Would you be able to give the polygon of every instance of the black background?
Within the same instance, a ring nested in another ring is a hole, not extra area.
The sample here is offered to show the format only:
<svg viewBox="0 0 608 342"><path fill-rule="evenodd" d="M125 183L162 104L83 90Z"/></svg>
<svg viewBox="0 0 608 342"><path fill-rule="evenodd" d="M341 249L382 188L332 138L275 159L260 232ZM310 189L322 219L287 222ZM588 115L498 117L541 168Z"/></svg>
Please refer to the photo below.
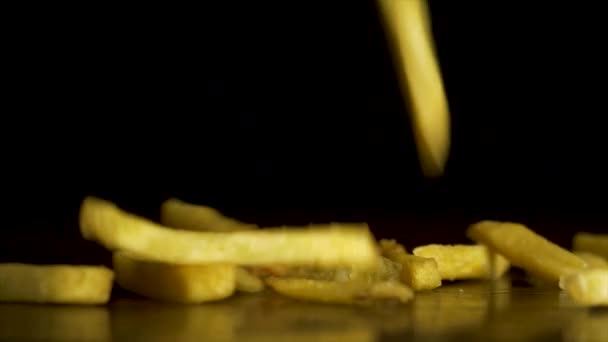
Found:
<svg viewBox="0 0 608 342"><path fill-rule="evenodd" d="M396 237L409 247L430 242L450 243L465 242L464 227L481 218L521 221L567 247L574 230L605 232L606 146L604 135L606 60L604 29L599 3L533 5L517 2L431 1L433 28L452 115L452 150L444 178L428 181L420 173L406 110L400 96L378 16L373 1L232 2L194 7L150 8L31 8L11 16L3 45L5 84L4 130L5 210L0 258L5 261L60 262L96 262L98 247L80 240L76 224L79 203L85 195L98 195L146 217L156 218L160 203L169 196L213 206L233 217L266 225L337 221L368 221L378 237Z"/></svg>

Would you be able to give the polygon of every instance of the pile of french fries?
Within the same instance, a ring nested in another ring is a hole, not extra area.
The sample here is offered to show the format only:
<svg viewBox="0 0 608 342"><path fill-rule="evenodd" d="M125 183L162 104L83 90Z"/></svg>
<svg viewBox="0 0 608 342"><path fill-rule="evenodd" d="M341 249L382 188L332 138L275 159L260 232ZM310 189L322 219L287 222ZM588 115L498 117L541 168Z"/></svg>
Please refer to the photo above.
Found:
<svg viewBox="0 0 608 342"><path fill-rule="evenodd" d="M0 264L0 302L16 302L89 304L104 304L109 301L114 284L139 295L157 300L184 303L201 303L225 299L239 292L255 293L269 289L286 296L305 301L347 304L362 304L388 300L406 303L413 299L416 291L428 291L440 287L443 281L478 279L496 280L504 276L511 266L522 268L534 279L560 287L578 304L586 306L608 306L608 235L576 233L573 240L573 251L569 251L545 239L523 225L509 222L483 221L471 225L465 234L477 244L463 245L430 245L415 247L410 254L403 245L394 240L376 240L366 224L320 224L303 227L277 227L265 228L226 217L213 208L187 203L177 199L169 199L162 204L160 224L125 211L109 201L87 196L81 206L79 221L82 236L103 246L114 254L112 269L101 266L61 265Z"/></svg>

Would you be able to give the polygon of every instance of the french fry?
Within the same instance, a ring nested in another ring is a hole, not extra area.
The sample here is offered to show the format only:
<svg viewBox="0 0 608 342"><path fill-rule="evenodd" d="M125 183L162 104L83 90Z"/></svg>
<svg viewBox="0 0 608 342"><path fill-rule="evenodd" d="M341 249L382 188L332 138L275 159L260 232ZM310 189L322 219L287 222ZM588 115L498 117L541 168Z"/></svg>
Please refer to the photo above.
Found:
<svg viewBox="0 0 608 342"><path fill-rule="evenodd" d="M400 278L403 283L407 285L415 291L431 290L441 286L442 282L437 263L434 259L407 254L404 247L393 240L380 240L380 246L381 252L383 256L400 264L401 266Z"/></svg>
<svg viewBox="0 0 608 342"><path fill-rule="evenodd" d="M161 216L160 218L161 224L169 227L197 231L214 231L223 232L247 230L260 228L257 225L249 224L224 216L216 209L206 206L188 203L175 198L172 198L165 201L161 206Z"/></svg>
<svg viewBox="0 0 608 342"><path fill-rule="evenodd" d="M347 267L331 268L325 268L304 266L298 267L276 268L270 268L271 276L295 278L343 282L354 281L372 283L380 281L399 280L401 268L399 264L384 257L380 257L375 268L362 270Z"/></svg>
<svg viewBox="0 0 608 342"><path fill-rule="evenodd" d="M114 278L112 270L102 266L43 265L35 265L19 263L5 263L0 265L0 302L50 303L65 304L106 304L109 300Z"/></svg>
<svg viewBox="0 0 608 342"><path fill-rule="evenodd" d="M161 223L168 226L178 228L199 231L239 231L260 228L256 225L250 225L224 216L216 210L210 207L191 204L173 198L164 202L161 207ZM351 278L390 278L391 267L390 260L380 260L377 271L371 272L358 272L347 267L329 269L320 267L273 267L266 265L251 272L245 269L237 269L237 289L246 292L257 292L263 290L264 284L262 280L254 274L263 269L274 270L274 275L301 277L309 279L315 279L345 281Z"/></svg>
<svg viewBox="0 0 608 342"><path fill-rule="evenodd" d="M588 268L608 268L608 260L600 256L590 252L575 251L574 254L576 255L586 262Z"/></svg>
<svg viewBox="0 0 608 342"><path fill-rule="evenodd" d="M280 228L231 232L195 232L168 228L122 210L110 202L88 196L83 202L80 213L80 226L81 234L86 240L95 241L112 251L123 250L138 258L176 264L225 263L239 265L258 265L279 264L324 266L333 267L346 266L363 269L376 267L379 254L372 235L366 224L332 224L288 229Z"/></svg>
<svg viewBox="0 0 608 342"><path fill-rule="evenodd" d="M188 203L175 198L170 198L161 204L161 215L160 220L162 225L174 228L196 231L212 231L223 232L240 231L254 229L258 229L258 225L244 223L234 219L224 216L216 209L206 206ZM244 292L258 292L263 290L265 286L263 281L260 278L244 268L239 267L236 271L236 282L237 290Z"/></svg>
<svg viewBox="0 0 608 342"><path fill-rule="evenodd" d="M450 140L450 120L449 107L435 50L427 0L378 0L379 10L395 65L400 86L403 92L403 98L408 100L416 144L423 172L427 176L432 177L441 176L449 154Z"/></svg>
<svg viewBox="0 0 608 342"><path fill-rule="evenodd" d="M410 255L406 255L402 260L402 267L401 280L407 285L416 291L432 290L441 286L442 285L441 278L438 268L437 262L431 258L427 258Z"/></svg>
<svg viewBox="0 0 608 342"><path fill-rule="evenodd" d="M481 221L470 226L467 230L467 236L476 242L487 245L490 249L504 256L512 265L522 268L532 275L556 284L561 276L584 269L586 265L584 261L572 253L547 240L523 225L514 223L490 221Z"/></svg>
<svg viewBox="0 0 608 342"><path fill-rule="evenodd" d="M437 262L439 273L442 279L448 280L479 279L493 279L500 278L509 268L510 264L504 257L498 254L493 255L484 245L447 245L431 244L413 249L413 254L420 257L432 258Z"/></svg>
<svg viewBox="0 0 608 342"><path fill-rule="evenodd" d="M185 303L200 303L227 298L234 293L236 281L236 267L228 264L221 264L181 265L142 260L132 257L123 252L113 253L113 267L116 273L116 282L125 289L146 297L167 301Z"/></svg>
<svg viewBox="0 0 608 342"><path fill-rule="evenodd" d="M410 288L403 284L397 281L383 281L372 284L368 292L368 296L372 299L396 299L402 303L406 303L410 301L414 296L414 292Z"/></svg>
<svg viewBox="0 0 608 342"><path fill-rule="evenodd" d="M272 277L265 280L267 284L275 291L283 295L297 299L308 301L331 303L351 304L355 302L356 298L365 292L368 287L368 284L357 282L347 283L328 280L321 280L301 278L280 278Z"/></svg>
<svg viewBox="0 0 608 342"><path fill-rule="evenodd" d="M241 267L237 267L236 272L236 287L238 291L252 293L259 292L264 290L265 286L264 282L257 276L253 274L247 270Z"/></svg>
<svg viewBox="0 0 608 342"><path fill-rule="evenodd" d="M343 282L297 278L273 278L267 279L268 285L280 294L297 299L317 302L343 304L355 304L377 299L396 299L404 304L413 298L413 292L405 285L394 281L371 283L356 281Z"/></svg>
<svg viewBox="0 0 608 342"><path fill-rule="evenodd" d="M608 306L608 269L587 269L574 273L566 274L560 278L559 286L568 293L569 296L578 304L585 306Z"/></svg>
<svg viewBox="0 0 608 342"><path fill-rule="evenodd" d="M591 252L608 260L608 234L595 234L583 232L580 232L574 235L573 242L573 251Z"/></svg>

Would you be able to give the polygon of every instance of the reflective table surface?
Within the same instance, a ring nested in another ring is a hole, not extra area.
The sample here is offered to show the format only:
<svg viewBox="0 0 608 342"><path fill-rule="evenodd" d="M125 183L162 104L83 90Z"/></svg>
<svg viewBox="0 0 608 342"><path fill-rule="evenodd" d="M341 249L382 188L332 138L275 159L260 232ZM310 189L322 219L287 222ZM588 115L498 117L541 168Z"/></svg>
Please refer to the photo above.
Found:
<svg viewBox="0 0 608 342"><path fill-rule="evenodd" d="M566 295L555 288L533 288L520 281L502 279L495 282L469 281L450 283L434 291L417 293L415 300L405 305L390 303L356 307L298 302L267 291L259 294L239 294L228 300L201 305L181 305L155 302L125 294L119 294L106 306L81 306L0 304L0 341L282 341L542 341L608 341L608 308L589 309L576 307Z"/></svg>

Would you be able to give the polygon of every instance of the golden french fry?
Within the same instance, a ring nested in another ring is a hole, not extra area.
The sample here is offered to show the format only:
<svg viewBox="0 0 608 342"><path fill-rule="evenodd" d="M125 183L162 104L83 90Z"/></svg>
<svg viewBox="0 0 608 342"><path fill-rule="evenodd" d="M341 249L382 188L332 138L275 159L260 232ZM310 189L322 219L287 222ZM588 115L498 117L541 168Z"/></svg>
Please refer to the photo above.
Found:
<svg viewBox="0 0 608 342"><path fill-rule="evenodd" d="M297 278L317 280L334 281L340 282L357 281L371 283L381 281L398 280L400 276L401 266L397 263L381 256L375 268L362 270L350 268L351 267L327 268L305 266L282 268L274 268L274 272L271 276L282 277Z"/></svg>
<svg viewBox="0 0 608 342"><path fill-rule="evenodd" d="M362 269L375 267L379 256L374 239L366 224L333 224L289 229L283 228L275 228L234 232L195 232L168 228L124 211L110 202L88 196L83 202L80 213L80 228L82 236L88 240L95 241L112 251L123 250L138 258L178 264L225 263L240 265L258 265L279 264L325 266L348 266Z"/></svg>
<svg viewBox="0 0 608 342"><path fill-rule="evenodd" d="M583 232L580 232L574 235L573 242L573 251L579 251L590 252L602 257L608 260L608 234L595 234Z"/></svg>
<svg viewBox="0 0 608 342"><path fill-rule="evenodd" d="M354 304L375 299L396 299L403 303L407 302L413 298L413 292L406 285L393 281L373 283L355 281L343 282L297 278L267 278L268 285L280 294L297 299L318 302L344 304Z"/></svg>
<svg viewBox="0 0 608 342"><path fill-rule="evenodd" d="M401 272L400 277L401 281L416 291L431 290L441 286L442 282L437 263L434 259L430 258L415 256L406 253L406 249L395 241L387 240L381 240L380 243L381 252L383 256L401 265Z"/></svg>
<svg viewBox="0 0 608 342"><path fill-rule="evenodd" d="M568 293L569 296L578 304L585 306L608 306L608 269L587 269L577 272L564 275L560 278L559 286Z"/></svg>
<svg viewBox="0 0 608 342"><path fill-rule="evenodd" d="M388 255L409 254L404 246L393 239L380 239L379 244L380 250L382 255Z"/></svg>
<svg viewBox="0 0 608 342"><path fill-rule="evenodd" d="M160 218L161 224L170 227L189 230L200 231L215 231L222 232L246 230L259 228L257 225L249 224L224 216L216 209L206 206L188 203L175 198L172 198L165 201L161 206L161 214Z"/></svg>
<svg viewBox="0 0 608 342"><path fill-rule="evenodd" d="M253 274L247 270L241 267L237 267L236 272L236 286L237 290L244 292L248 292L252 293L257 292L264 290L265 286L264 282L257 276Z"/></svg>
<svg viewBox="0 0 608 342"><path fill-rule="evenodd" d="M161 204L161 215L160 220L163 225L174 228L197 231L213 231L222 232L239 231L259 228L257 225L244 223L234 219L224 216L216 209L206 206L188 203L175 198L170 198ZM236 271L236 282L237 290L245 292L258 292L263 290L265 286L262 280L247 270L239 267Z"/></svg>
<svg viewBox="0 0 608 342"><path fill-rule="evenodd" d="M402 260L403 269L402 267L401 280L407 285L417 291L431 290L440 287L442 284L440 275L437 263L434 259L415 256L411 255L407 255Z"/></svg>
<svg viewBox="0 0 608 342"><path fill-rule="evenodd" d="M575 251L574 254L576 255L583 260L584 260L588 267L589 268L608 268L608 260L600 256L590 252Z"/></svg>
<svg viewBox="0 0 608 342"><path fill-rule="evenodd" d="M382 256L379 260L378 266L372 272L355 270L353 272L350 279L353 280L361 279L365 279L371 282L388 281L399 281L401 276L402 266L399 262L390 259Z"/></svg>
<svg viewBox="0 0 608 342"><path fill-rule="evenodd" d="M435 177L441 175L448 157L450 144L450 123L449 108L440 70L435 53L428 6L426 0L377 0L397 72L398 79L405 98L409 99L411 119L420 162L425 176Z"/></svg>
<svg viewBox="0 0 608 342"><path fill-rule="evenodd" d="M109 302L114 276L112 270L102 266L45 265L35 265L19 263L5 263L0 265L0 302L52 303L65 304L103 304Z"/></svg>
<svg viewBox="0 0 608 342"><path fill-rule="evenodd" d="M433 258L437 263L439 272L442 279L450 280L475 279L495 279L501 277L508 269L510 265L508 261L502 256L498 254L493 255L484 245L447 245L431 244L418 247L412 251L414 255L429 258Z"/></svg>
<svg viewBox="0 0 608 342"><path fill-rule="evenodd" d="M124 253L119 252L113 254L113 267L116 273L116 282L123 288L143 296L166 301L186 303L198 303L219 300L230 296L235 292L236 276L236 266L228 264L204 264L198 265L172 264L136 259Z"/></svg>
<svg viewBox="0 0 608 342"><path fill-rule="evenodd" d="M368 289L368 284L357 282L339 282L328 280L321 280L301 278L278 278L272 277L265 280L267 284L274 290L283 295L301 300L321 302L351 304Z"/></svg>
<svg viewBox="0 0 608 342"><path fill-rule="evenodd" d="M410 301L414 296L414 292L410 288L403 284L397 281L383 281L372 284L368 292L368 296L372 299L396 299L402 303L406 303Z"/></svg>
<svg viewBox="0 0 608 342"><path fill-rule="evenodd" d="M584 261L572 253L549 241L521 224L505 222L487 221L481 221L470 226L467 230L467 236L476 242L487 245L490 249L504 256L512 265L522 268L532 275L557 284L561 276L584 269L586 265Z"/></svg>

